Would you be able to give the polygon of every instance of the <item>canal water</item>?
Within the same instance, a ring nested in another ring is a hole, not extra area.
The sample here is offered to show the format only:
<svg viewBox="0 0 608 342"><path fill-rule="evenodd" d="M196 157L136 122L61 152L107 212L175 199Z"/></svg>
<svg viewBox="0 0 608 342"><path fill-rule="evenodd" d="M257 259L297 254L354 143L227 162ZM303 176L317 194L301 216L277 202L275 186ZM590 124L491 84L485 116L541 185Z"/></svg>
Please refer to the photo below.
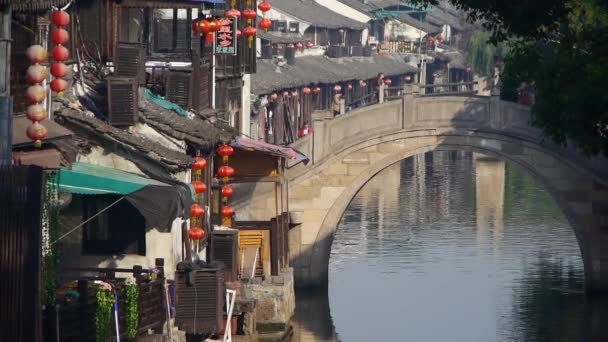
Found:
<svg viewBox="0 0 608 342"><path fill-rule="evenodd" d="M328 290L314 293L298 293L293 342L324 341L485 341L600 341L600 334L605 337L608 322L598 322L597 305L583 295L583 266L575 236L565 217L547 192L523 171L509 164L477 154L461 152L429 152L403 161L381 172L364 187L349 206L341 222L332 247Z"/></svg>

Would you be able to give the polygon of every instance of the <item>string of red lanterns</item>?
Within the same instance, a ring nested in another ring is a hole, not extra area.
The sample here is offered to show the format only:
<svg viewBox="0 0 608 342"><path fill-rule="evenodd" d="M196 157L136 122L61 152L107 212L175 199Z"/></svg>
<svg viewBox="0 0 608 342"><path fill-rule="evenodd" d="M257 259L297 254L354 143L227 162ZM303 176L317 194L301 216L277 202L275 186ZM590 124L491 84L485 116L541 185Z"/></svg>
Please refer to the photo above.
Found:
<svg viewBox="0 0 608 342"><path fill-rule="evenodd" d="M217 150L217 154L221 156L223 165L218 168L218 176L221 177L224 184L221 190L221 194L223 201L224 205L222 209L222 224L227 227L230 227L232 219L235 213L233 208L227 205L228 203L228 199L233 196L233 189L228 184L230 177L234 176L234 169L228 165L229 157L234 153L234 149L230 146L226 145L221 145Z"/></svg>
<svg viewBox="0 0 608 342"><path fill-rule="evenodd" d="M51 91L58 93L58 96L62 97L64 92L68 87L68 83L63 79L68 73L68 68L64 63L69 57L69 51L64 47L69 41L69 34L64 28L68 26L70 21L70 16L64 11L54 11L51 18L55 28L51 35L52 40L55 45L52 51L52 55L54 63L51 67L51 72L54 78L50 84Z"/></svg>
<svg viewBox="0 0 608 342"><path fill-rule="evenodd" d="M41 84L48 76L48 69L40 64L45 62L48 57L48 51L39 45L33 45L28 48L26 52L26 56L31 63L26 72L26 79L29 85L26 91L26 96L30 104L27 109L27 117L32 123L27 127L26 132L27 137L34 142L36 148L42 147L42 140L48 136L48 130L40 122L46 119L46 110L41 104L46 98L46 89Z"/></svg>
<svg viewBox="0 0 608 342"><path fill-rule="evenodd" d="M192 185L194 189L196 201L191 207L191 213L190 228L188 232L188 238L194 242L196 252L200 252L200 241L204 240L206 235L204 228L204 223L205 209L200 205L202 194L207 191L207 187L205 183L199 179L202 177L203 172L207 165L207 160L201 157L196 157L191 167L193 174L193 178Z"/></svg>
<svg viewBox="0 0 608 342"><path fill-rule="evenodd" d="M271 11L272 7L267 1L263 1L258 4L258 8L262 13L262 15L263 19L258 23L258 27L266 32L272 27L272 23L270 20L266 18L266 12Z"/></svg>

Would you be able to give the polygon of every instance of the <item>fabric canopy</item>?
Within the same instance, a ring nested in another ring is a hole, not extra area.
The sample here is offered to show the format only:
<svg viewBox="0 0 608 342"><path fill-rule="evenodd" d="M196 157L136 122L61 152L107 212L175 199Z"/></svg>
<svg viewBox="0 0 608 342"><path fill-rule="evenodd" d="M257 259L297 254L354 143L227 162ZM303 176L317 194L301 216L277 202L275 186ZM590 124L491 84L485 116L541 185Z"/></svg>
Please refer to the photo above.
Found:
<svg viewBox="0 0 608 342"><path fill-rule="evenodd" d="M256 141L248 138L236 137L230 144L231 146L247 150L263 152L267 153L290 160L296 160L305 162L308 162L308 157L302 153L290 147L282 146L275 145L260 141Z"/></svg>
<svg viewBox="0 0 608 342"><path fill-rule="evenodd" d="M170 231L173 220L178 217L189 218L189 209L193 202L193 197L189 186L185 184L167 184L155 180L131 173L111 168L84 163L74 163L71 169L61 168L59 176L59 187L61 191L84 195L123 195L144 216L148 227L157 229L161 231Z"/></svg>

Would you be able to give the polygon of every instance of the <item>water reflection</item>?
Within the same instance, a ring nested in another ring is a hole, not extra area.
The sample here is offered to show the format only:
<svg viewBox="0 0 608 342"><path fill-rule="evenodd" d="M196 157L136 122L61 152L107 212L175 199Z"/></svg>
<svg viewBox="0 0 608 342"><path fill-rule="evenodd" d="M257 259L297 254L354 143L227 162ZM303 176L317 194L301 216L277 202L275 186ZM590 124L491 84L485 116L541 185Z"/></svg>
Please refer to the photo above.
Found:
<svg viewBox="0 0 608 342"><path fill-rule="evenodd" d="M434 152L410 158L382 172L363 188L345 214L335 239L330 262L330 282L328 292L298 296L294 341L370 341L379 339L398 341L608 341L600 316L608 317L605 299L588 301L583 294L582 262L573 231L552 199L529 177L504 162L464 152Z"/></svg>

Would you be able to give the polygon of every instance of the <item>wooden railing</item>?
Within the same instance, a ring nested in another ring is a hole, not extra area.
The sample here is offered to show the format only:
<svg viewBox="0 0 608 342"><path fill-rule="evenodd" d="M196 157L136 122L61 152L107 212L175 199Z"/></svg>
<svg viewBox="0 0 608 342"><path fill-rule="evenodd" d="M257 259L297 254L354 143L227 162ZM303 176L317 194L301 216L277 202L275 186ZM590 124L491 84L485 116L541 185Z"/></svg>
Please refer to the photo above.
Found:
<svg viewBox="0 0 608 342"><path fill-rule="evenodd" d="M124 330L126 314L124 287L126 278L115 277L117 273L125 273L133 275L139 290L138 317L139 315L138 335L144 335L151 329L162 333L162 329L166 320L164 263L164 259L157 259L155 269L145 269L140 266L135 266L131 268L71 268L63 270L64 279L75 281L59 290L59 298L66 298L68 292L74 292L79 295L73 302L67 301L63 304L49 307L45 313L46 324L52 331L47 332L49 337L44 341L60 342L68 342L95 341L95 322L96 290L97 286L93 281L100 280L112 284L118 295L119 307L119 323L121 327L121 335L125 334Z"/></svg>
<svg viewBox="0 0 608 342"><path fill-rule="evenodd" d="M419 41L389 41L384 43L383 48L388 48L389 53L402 54L424 54L427 52L428 48L427 44Z"/></svg>

